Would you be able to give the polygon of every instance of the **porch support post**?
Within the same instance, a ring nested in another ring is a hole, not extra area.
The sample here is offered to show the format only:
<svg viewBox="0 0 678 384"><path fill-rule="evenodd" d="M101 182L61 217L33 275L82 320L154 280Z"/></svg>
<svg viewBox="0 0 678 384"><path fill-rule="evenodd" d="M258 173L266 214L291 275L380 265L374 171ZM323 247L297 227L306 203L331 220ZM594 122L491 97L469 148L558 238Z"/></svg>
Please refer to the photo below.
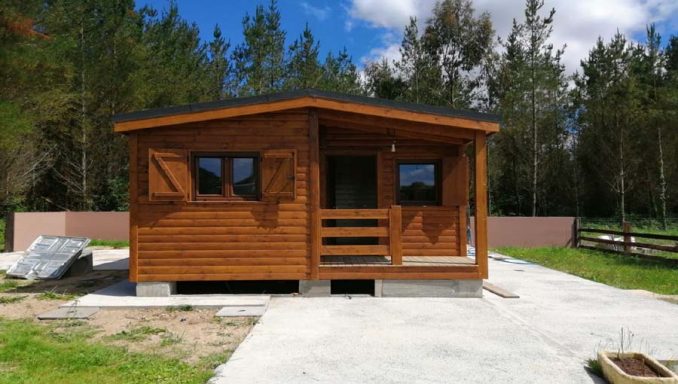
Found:
<svg viewBox="0 0 678 384"><path fill-rule="evenodd" d="M475 206L474 210L475 222L475 248L476 260L482 279L488 278L488 251L487 228L487 157L486 134L483 130L475 133L474 148L474 188Z"/></svg>
<svg viewBox="0 0 678 384"><path fill-rule="evenodd" d="M321 227L322 223L320 207L320 165L319 142L319 130L318 115L316 110L310 109L309 115L310 176L309 194L310 202L310 251L311 279L316 280L319 278L320 253L321 245Z"/></svg>
<svg viewBox="0 0 678 384"><path fill-rule="evenodd" d="M402 211L400 205L392 205L389 211L389 239L390 243L389 248L391 256L391 265L402 265L402 243L401 239L402 221Z"/></svg>

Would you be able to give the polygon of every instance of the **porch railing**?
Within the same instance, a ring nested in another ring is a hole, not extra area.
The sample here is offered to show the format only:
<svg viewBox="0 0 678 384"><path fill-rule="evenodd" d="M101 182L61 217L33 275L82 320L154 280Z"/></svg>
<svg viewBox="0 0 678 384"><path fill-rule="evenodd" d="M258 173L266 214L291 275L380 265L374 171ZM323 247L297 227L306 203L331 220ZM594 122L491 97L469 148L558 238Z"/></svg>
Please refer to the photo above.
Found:
<svg viewBox="0 0 678 384"><path fill-rule="evenodd" d="M321 256L391 256L391 265L402 265L402 245L401 241L402 219L402 211L400 205L394 205L389 208L381 209L321 209L321 238L352 238L365 237L388 238L387 244L369 245L321 245ZM368 227L327 227L324 220L335 220L337 219L364 220L377 220L377 226Z"/></svg>

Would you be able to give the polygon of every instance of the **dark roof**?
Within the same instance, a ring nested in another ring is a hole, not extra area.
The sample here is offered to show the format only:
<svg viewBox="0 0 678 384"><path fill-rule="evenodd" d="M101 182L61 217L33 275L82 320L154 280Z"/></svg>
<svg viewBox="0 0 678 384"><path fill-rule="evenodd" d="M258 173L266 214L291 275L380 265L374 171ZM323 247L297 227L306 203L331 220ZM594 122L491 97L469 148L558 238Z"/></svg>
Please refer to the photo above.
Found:
<svg viewBox="0 0 678 384"><path fill-rule="evenodd" d="M251 97L237 98L211 102L205 102L161 108L152 109L114 115L113 122L140 120L180 114L213 110L294 99L302 97L313 97L353 103L386 107L415 112L493 122L500 122L500 118L496 115L464 110L457 110L443 107L384 99L311 89L306 89Z"/></svg>

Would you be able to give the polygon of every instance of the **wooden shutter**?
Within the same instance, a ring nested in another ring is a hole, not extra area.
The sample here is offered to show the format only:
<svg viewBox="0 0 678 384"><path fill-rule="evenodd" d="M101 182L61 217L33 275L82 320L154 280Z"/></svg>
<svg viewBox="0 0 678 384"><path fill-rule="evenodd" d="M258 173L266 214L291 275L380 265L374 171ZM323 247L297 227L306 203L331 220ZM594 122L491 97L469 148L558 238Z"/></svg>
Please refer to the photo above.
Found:
<svg viewBox="0 0 678 384"><path fill-rule="evenodd" d="M149 149L149 167L148 171L149 185L149 199L159 201L183 201L187 199L188 195L188 162L187 151L183 149Z"/></svg>
<svg viewBox="0 0 678 384"><path fill-rule="evenodd" d="M270 150L263 152L261 162L262 198L268 201L286 199L293 200L295 197L295 175L296 169L295 154L295 150Z"/></svg>

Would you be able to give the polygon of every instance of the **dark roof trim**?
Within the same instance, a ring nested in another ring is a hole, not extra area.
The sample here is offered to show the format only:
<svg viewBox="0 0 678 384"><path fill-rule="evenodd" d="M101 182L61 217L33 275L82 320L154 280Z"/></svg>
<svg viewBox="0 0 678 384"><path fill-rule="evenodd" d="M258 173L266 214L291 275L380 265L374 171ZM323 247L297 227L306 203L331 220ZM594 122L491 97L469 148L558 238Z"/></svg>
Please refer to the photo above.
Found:
<svg viewBox="0 0 678 384"><path fill-rule="evenodd" d="M309 89L305 89L259 96L236 98L219 101L198 103L139 111L114 115L112 119L114 123L121 122L139 120L197 112L221 109L295 99L302 97L313 97L353 103L385 107L414 112L464 118L483 121L500 123L500 119L498 115L462 110L457 110L444 107L389 100L385 99Z"/></svg>

